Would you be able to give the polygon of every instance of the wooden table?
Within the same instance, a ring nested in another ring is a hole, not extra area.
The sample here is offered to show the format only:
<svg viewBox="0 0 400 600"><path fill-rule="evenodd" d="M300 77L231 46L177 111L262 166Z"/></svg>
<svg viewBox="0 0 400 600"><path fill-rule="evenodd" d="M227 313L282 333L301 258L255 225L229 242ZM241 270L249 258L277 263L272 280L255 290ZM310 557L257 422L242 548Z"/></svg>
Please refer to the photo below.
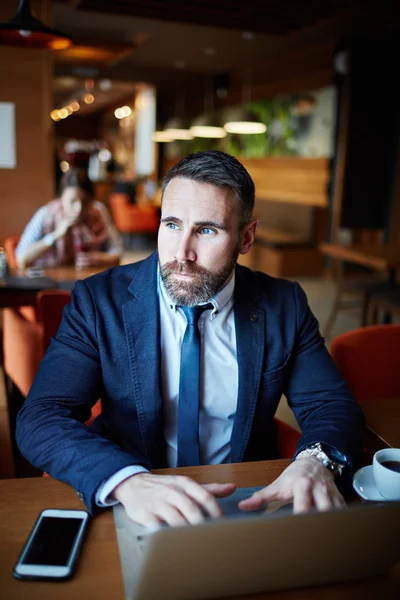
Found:
<svg viewBox="0 0 400 600"><path fill-rule="evenodd" d="M379 271L386 271L393 276L400 267L400 245L355 245L345 246L340 244L328 243L322 243L319 247L321 253L325 256L345 262L357 264Z"/></svg>
<svg viewBox="0 0 400 600"><path fill-rule="evenodd" d="M104 512L93 519L82 552L75 577L71 581L62 583L24 582L14 579L12 575L13 565L40 510L47 508L83 508L74 491L66 485L48 478L0 480L0 597L9 600L27 599L32 600L69 600L76 598L103 600L124 600L124 590L112 511ZM394 600L400 598L400 562L387 576L348 583L255 595L251 598L271 600L353 600L360 598L364 600ZM233 481L239 486L254 486L267 484L274 480L291 461L285 460L259 462L157 471L160 473L176 473L188 475L200 483ZM329 548L327 548L327 559L329 559ZM250 600L249 596L241 599Z"/></svg>
<svg viewBox="0 0 400 600"><path fill-rule="evenodd" d="M44 276L39 278L27 278L22 276L20 280L11 278L0 279L0 308L17 308L21 306L36 306L36 299L37 293L43 289L65 289L72 290L76 281L105 270L107 266L92 267L77 269L72 266L68 267L60 267L48 268L44 270ZM19 273L13 271L12 276L19 277Z"/></svg>
<svg viewBox="0 0 400 600"><path fill-rule="evenodd" d="M365 416L367 427L373 435L375 439L374 449L375 451L382 448L391 447L400 448L400 398L391 398L378 400L371 402L365 403L361 406Z"/></svg>

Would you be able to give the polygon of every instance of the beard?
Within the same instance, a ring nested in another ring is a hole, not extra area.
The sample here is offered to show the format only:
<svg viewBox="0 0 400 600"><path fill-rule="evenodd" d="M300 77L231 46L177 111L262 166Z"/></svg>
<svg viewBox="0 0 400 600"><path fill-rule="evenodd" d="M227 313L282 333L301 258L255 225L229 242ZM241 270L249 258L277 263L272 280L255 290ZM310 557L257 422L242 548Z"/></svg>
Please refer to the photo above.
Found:
<svg viewBox="0 0 400 600"><path fill-rule="evenodd" d="M227 281L235 266L239 253L240 252L236 249L233 255L219 270L215 271L208 270L203 267L188 262L180 263L176 260L160 266L160 273L162 281L170 299L177 304L191 307L205 303L218 293ZM194 278L187 282L175 279L174 274L186 274Z"/></svg>

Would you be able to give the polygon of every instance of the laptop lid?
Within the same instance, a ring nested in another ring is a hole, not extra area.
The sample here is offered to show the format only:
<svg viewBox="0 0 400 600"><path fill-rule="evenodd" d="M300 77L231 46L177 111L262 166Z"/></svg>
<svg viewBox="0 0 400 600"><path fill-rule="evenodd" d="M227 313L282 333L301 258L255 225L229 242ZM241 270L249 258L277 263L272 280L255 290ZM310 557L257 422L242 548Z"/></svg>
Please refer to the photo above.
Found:
<svg viewBox="0 0 400 600"><path fill-rule="evenodd" d="M383 574L400 559L399 531L400 527L400 502L386 502L379 504L353 505L345 509L294 515L279 511L273 513L239 517L226 517L216 521L208 521L201 525L172 528L162 528L149 536L140 559L132 592L127 597L131 600L148 600L156 597L165 600L196 600L293 588L364 578Z"/></svg>

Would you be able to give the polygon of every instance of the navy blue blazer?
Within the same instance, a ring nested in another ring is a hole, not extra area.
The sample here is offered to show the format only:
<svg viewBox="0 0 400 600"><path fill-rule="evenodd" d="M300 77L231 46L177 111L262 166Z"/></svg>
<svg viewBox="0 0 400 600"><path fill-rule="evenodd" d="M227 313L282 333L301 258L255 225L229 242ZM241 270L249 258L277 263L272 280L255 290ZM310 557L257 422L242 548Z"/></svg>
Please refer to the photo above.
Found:
<svg viewBox="0 0 400 600"><path fill-rule="evenodd" d="M90 510L95 510L94 499L96 490L105 479L127 465L138 464L149 469L166 466L160 375L159 312L157 289L157 252L144 261L111 269L76 283L70 304L65 308L62 323L41 364L35 380L18 418L16 435L19 448L31 463L77 489ZM286 395L302 429L298 450L316 441L330 444L354 462L358 459L362 447L363 417L324 345L317 323L308 306L305 294L298 284L236 266L235 302L234 306L239 374L238 401L231 440L232 462L259 460L277 457L273 418L282 394ZM89 418L91 408L100 396L102 400L102 414L88 429L83 422Z"/></svg>

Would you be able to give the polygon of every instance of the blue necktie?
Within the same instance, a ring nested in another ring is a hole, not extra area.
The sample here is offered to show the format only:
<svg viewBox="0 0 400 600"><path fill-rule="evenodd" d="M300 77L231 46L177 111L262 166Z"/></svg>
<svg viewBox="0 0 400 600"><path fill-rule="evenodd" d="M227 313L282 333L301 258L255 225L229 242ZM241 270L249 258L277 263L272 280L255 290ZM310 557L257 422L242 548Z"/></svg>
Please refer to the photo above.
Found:
<svg viewBox="0 0 400 600"><path fill-rule="evenodd" d="M187 325L182 343L181 354L178 412L178 433L177 437L178 447L177 466L194 466L200 464L199 427L199 403L200 381L200 334L198 326L200 315L206 310L213 308L213 304L209 303L205 305L192 307L180 306L187 319Z"/></svg>

